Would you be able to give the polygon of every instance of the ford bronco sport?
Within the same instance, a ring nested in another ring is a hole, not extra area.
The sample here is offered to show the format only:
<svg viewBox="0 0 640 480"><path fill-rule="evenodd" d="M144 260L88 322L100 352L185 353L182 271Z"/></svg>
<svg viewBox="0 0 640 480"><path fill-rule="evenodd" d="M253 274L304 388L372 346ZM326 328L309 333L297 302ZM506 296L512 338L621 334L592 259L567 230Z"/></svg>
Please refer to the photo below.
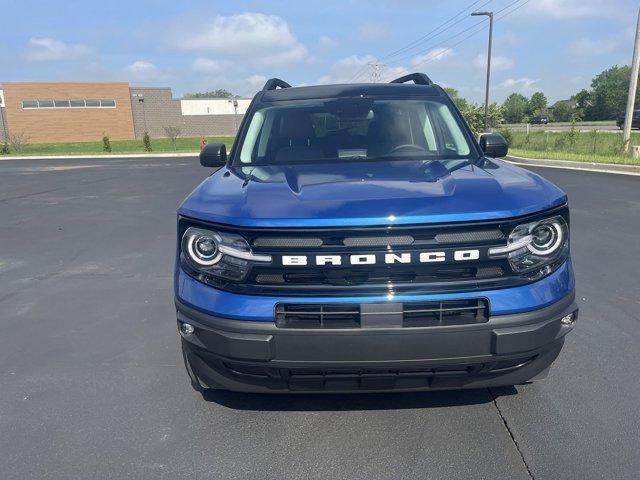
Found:
<svg viewBox="0 0 640 480"><path fill-rule="evenodd" d="M477 141L446 92L423 74L411 74L387 84L357 84L292 87L280 79L271 79L253 99L228 156L224 144L209 144L201 151L200 162L205 167L220 167L190 194L178 209L175 302L185 365L194 387L256 392L323 392L404 391L487 387L519 384L544 377L577 319L572 266L569 254L569 214L566 194L540 176L495 158L507 155L507 144L499 134L483 133Z"/></svg>

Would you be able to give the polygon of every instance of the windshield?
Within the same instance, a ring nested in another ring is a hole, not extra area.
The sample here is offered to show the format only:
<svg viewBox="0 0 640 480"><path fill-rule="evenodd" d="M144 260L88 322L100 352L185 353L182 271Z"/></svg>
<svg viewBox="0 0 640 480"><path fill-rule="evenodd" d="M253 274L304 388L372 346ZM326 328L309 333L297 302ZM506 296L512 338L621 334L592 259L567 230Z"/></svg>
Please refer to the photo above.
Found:
<svg viewBox="0 0 640 480"><path fill-rule="evenodd" d="M365 160L452 160L456 163L465 163L472 158L477 158L477 154L461 125L459 117L447 104L437 100L380 99L376 100L357 97L322 101L301 101L282 105L270 106L257 110L251 118L239 150L239 163L245 165L281 165L299 163L343 162Z"/></svg>

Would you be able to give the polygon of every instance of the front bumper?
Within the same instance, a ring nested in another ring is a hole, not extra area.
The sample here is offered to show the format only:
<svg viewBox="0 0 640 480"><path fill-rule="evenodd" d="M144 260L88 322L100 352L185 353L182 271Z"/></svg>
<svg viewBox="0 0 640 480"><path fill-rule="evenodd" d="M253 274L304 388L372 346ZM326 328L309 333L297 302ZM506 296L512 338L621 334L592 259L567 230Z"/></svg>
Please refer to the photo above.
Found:
<svg viewBox="0 0 640 480"><path fill-rule="evenodd" d="M312 330L279 328L273 322L234 320L217 317L194 309L176 300L178 322L187 322L195 327L194 333L182 336L185 361L193 381L205 387L254 392L287 392L405 391L487 387L518 384L543 375L561 351L565 336L575 324L563 325L559 319L571 313L578 313L572 292L560 300L541 309L516 314L491 316L485 324L415 328L372 328Z"/></svg>

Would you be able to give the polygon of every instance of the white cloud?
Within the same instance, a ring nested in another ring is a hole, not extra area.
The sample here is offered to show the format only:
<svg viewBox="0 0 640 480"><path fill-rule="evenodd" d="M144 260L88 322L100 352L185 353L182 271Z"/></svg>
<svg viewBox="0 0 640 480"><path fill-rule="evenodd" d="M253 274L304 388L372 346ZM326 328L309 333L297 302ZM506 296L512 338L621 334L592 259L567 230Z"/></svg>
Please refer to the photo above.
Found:
<svg viewBox="0 0 640 480"><path fill-rule="evenodd" d="M278 16L247 12L241 14L229 16L217 16L196 26L191 22L177 33L174 39L174 45L183 50L207 52L214 53L225 58L236 58L240 61L250 60L255 64L277 66L293 64L306 59L308 55L306 47L294 36L285 20Z"/></svg>
<svg viewBox="0 0 640 480"><path fill-rule="evenodd" d="M60 40L49 37L33 37L29 39L25 56L28 61L33 62L62 61L75 60L83 57L91 51L87 46L80 44L68 44Z"/></svg>
<svg viewBox="0 0 640 480"><path fill-rule="evenodd" d="M434 61L441 61L455 55L455 51L451 48L447 48L441 47L439 48L435 48L423 54L415 56L412 60L411 63L413 67L417 67L429 62Z"/></svg>
<svg viewBox="0 0 640 480"><path fill-rule="evenodd" d="M585 56L589 57L593 55L601 55L614 52L618 47L618 43L616 39L612 38L606 38L595 41L587 37L583 37L574 41L569 44L569 49L572 54L583 57Z"/></svg>
<svg viewBox="0 0 640 480"><path fill-rule="evenodd" d="M144 82L152 81L158 79L160 76L160 71L155 64L147 61L142 60L138 60L125 67L125 71L129 74L129 76L132 80Z"/></svg>
<svg viewBox="0 0 640 480"><path fill-rule="evenodd" d="M359 40L366 41L371 41L383 39L389 36L389 28L384 24L376 22L370 21L362 24L357 28L357 36Z"/></svg>
<svg viewBox="0 0 640 480"><path fill-rule="evenodd" d="M212 75L218 74L222 72L223 68L220 62L215 60L200 57L195 59L192 64L192 69L194 72Z"/></svg>
<svg viewBox="0 0 640 480"><path fill-rule="evenodd" d="M334 48L339 45L338 41L330 37L326 36L321 36L318 40L318 44L319 48L326 51L331 49Z"/></svg>
<svg viewBox="0 0 640 480"><path fill-rule="evenodd" d="M354 83L371 82L373 70L372 64L377 63L377 58L370 54L362 56L354 55L340 59L331 66L328 74L321 76L315 83L320 84L343 83ZM410 73L407 68L403 66L389 67L383 66L380 71L380 82L387 82L394 78Z"/></svg>
<svg viewBox="0 0 640 480"><path fill-rule="evenodd" d="M491 70L494 71L508 70L514 66L514 62L510 57L502 56L492 55L491 60ZM474 67L479 69L486 70L487 62L487 54L479 54L474 58L473 63Z"/></svg>
<svg viewBox="0 0 640 480"><path fill-rule="evenodd" d="M536 86L539 80L530 79L525 77L517 79L509 78L500 83L498 86L503 89L508 89L520 92L520 93L527 94L532 93Z"/></svg>
<svg viewBox="0 0 640 480"><path fill-rule="evenodd" d="M256 89L261 89L264 85L267 80L267 77L260 75L254 74L244 80L253 88Z"/></svg>

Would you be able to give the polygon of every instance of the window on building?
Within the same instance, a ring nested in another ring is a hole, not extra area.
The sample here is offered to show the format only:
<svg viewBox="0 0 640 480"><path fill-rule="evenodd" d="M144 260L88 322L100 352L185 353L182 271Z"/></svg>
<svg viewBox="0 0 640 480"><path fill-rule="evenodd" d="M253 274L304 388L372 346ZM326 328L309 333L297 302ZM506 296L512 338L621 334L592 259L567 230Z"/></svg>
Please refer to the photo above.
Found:
<svg viewBox="0 0 640 480"><path fill-rule="evenodd" d="M62 100L22 100L22 108L25 109L50 108L116 108L116 101L113 99L66 99Z"/></svg>

